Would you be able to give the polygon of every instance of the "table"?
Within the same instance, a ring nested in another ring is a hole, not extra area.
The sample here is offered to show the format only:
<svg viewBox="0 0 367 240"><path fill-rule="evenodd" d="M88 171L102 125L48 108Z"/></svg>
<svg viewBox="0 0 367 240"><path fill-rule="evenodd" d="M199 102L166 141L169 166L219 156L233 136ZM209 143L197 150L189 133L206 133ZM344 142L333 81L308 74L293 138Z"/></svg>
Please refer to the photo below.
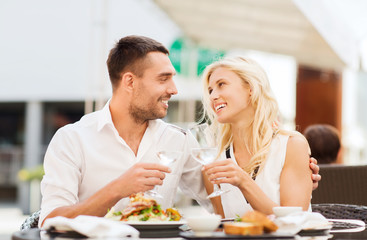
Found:
<svg viewBox="0 0 367 240"><path fill-rule="evenodd" d="M316 240L320 239L321 240L329 239L333 240L352 239L367 239L367 229L362 230L364 231L356 232L343 232L331 233L329 238L326 236L314 236L313 235L312 240ZM35 228L23 231L19 231L12 234L12 240L41 240L40 234L40 230ZM80 238L82 237L76 235L74 236L70 235L72 236L66 237L61 237L63 238L58 237L57 240L66 239L64 240L76 239L81 240L86 238ZM207 239L219 239L221 238L201 237L196 239L204 240ZM52 236L51 235L48 239L52 240L57 238ZM244 238L236 238L233 237L229 239L246 239ZM176 239L185 239L183 238L173 238ZM165 238L168 239L170 238Z"/></svg>

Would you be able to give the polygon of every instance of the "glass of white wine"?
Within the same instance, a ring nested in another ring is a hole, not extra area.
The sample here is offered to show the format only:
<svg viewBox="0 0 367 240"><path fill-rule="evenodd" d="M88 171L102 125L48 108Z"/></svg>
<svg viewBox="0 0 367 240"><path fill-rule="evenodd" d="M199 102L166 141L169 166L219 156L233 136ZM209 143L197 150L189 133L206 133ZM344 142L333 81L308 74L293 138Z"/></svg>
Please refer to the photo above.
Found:
<svg viewBox="0 0 367 240"><path fill-rule="evenodd" d="M218 150L215 143L214 137L207 123L203 123L190 128L191 132L199 143L199 148L191 148L191 154L195 160L204 165L210 164L210 163L214 162L218 154ZM214 183L214 189L212 193L207 197L210 198L217 197L229 191L220 189L218 185Z"/></svg>
<svg viewBox="0 0 367 240"><path fill-rule="evenodd" d="M156 149L156 156L157 156L159 160L159 164L161 164L168 167L174 162L181 157L182 153L183 152L179 151L169 150L169 142L171 141L169 133L171 131L175 131L171 126L167 126L166 128L160 136L158 142L157 140ZM158 192L158 187L156 184L155 187L151 190L146 191L145 194L154 198L159 198L163 199L163 196L159 193Z"/></svg>

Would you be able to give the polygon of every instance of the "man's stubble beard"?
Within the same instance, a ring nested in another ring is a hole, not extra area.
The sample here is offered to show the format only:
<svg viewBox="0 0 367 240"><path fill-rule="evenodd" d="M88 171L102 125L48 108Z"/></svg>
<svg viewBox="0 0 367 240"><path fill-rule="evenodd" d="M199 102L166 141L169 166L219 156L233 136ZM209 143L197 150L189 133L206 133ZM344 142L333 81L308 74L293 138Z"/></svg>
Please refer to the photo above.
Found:
<svg viewBox="0 0 367 240"><path fill-rule="evenodd" d="M146 122L150 120L160 119L165 117L167 113L163 114L158 112L157 107L155 104L150 104L144 108L142 107L137 106L137 104L132 103L129 107L129 113L136 123L141 124Z"/></svg>
<svg viewBox="0 0 367 240"><path fill-rule="evenodd" d="M130 115L136 123L141 124L146 122L150 120L154 120L163 118L167 115L167 110L163 113L160 112L159 105L164 96L155 101L152 100L147 103L146 98L146 93L149 92L147 88L143 85L141 85L137 89L129 106L128 111Z"/></svg>

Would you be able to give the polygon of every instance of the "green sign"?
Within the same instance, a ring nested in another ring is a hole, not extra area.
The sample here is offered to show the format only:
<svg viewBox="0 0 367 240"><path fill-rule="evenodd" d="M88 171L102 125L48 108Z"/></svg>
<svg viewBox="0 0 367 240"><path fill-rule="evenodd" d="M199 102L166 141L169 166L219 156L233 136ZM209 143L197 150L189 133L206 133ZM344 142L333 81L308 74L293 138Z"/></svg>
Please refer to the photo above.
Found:
<svg viewBox="0 0 367 240"><path fill-rule="evenodd" d="M195 45L188 41L183 38L179 38L174 41L170 48L170 57L171 61L177 72L177 73L187 77L194 76L198 76L202 73L206 66L215 61L221 58L225 55L225 51L218 50L206 48L202 48Z"/></svg>

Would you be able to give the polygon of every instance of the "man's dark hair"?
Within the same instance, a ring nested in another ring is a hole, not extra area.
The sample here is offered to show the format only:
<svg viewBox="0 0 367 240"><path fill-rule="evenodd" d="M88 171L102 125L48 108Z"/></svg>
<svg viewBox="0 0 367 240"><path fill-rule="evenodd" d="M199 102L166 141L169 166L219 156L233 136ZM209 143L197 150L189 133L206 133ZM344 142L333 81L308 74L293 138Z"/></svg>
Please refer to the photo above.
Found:
<svg viewBox="0 0 367 240"><path fill-rule="evenodd" d="M108 70L113 90L118 86L122 73L129 71L138 76L138 77L142 77L147 64L146 59L147 54L151 52L161 52L165 54L169 54L169 50L160 43L150 38L142 36L131 35L120 39L111 50L108 57L107 62Z"/></svg>
<svg viewBox="0 0 367 240"><path fill-rule="evenodd" d="M330 125L324 124L314 124L316 125L311 125L305 129L304 134L309 143L312 157L317 159L318 163L322 164L326 164L336 162L338 153L341 146L339 133L337 129Z"/></svg>

